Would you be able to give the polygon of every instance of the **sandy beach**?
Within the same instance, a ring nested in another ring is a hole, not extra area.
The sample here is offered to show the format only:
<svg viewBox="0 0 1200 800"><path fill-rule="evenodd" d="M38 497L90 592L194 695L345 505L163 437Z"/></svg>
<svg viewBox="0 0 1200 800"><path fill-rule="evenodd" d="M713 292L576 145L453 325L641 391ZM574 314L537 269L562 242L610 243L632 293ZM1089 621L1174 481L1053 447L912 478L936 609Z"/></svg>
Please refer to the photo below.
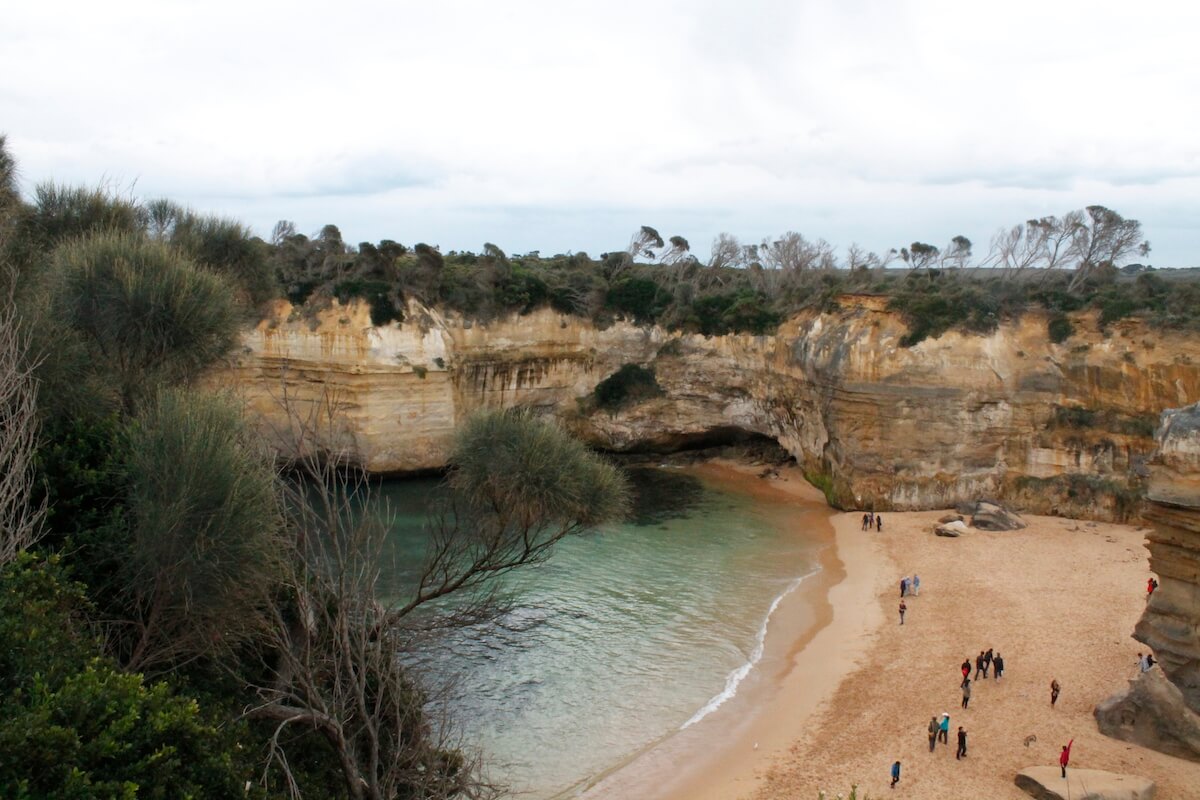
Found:
<svg viewBox="0 0 1200 800"><path fill-rule="evenodd" d="M1024 766L1056 764L1060 746L1074 737L1073 765L1141 775L1157 781L1159 800L1200 797L1200 766L1101 736L1091 716L1093 707L1135 675L1140 644L1129 637L1143 606L1148 566L1142 531L1138 527L1043 517L1026 517L1027 530L998 533L976 531L955 540L933 536L932 523L945 512L885 513L883 533L861 532L861 513L832 514L831 538L819 573L781 603L768 628L767 654L739 695L713 714L601 780L583 796L590 798L664 798L668 800L776 800L847 794L853 783L872 797L901 796L933 800L984 797L997 800L1027 798L1011 781ZM755 477L761 469L720 462L708 467L739 483L760 482L762 491L789 493L809 508L818 495L793 468L767 480ZM1005 677L976 681L969 709L961 710L960 663L990 647L1005 656ZM951 743L929 753L926 727L932 715L951 714ZM921 576L921 596L909 598L905 625L898 625L899 579L914 572ZM968 757L954 759L954 733L961 724L968 733ZM901 784L890 790L889 768L896 759L903 763ZM1063 689L1056 708L1049 708L1049 683L1056 677Z"/></svg>

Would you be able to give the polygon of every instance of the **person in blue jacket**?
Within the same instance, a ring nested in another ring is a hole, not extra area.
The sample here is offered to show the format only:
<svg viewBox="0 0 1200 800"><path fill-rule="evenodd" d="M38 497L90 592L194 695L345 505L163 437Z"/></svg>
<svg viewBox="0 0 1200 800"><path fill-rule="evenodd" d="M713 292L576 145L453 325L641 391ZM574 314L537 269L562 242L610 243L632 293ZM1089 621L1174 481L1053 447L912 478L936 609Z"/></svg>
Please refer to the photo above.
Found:
<svg viewBox="0 0 1200 800"><path fill-rule="evenodd" d="M900 760L893 763L891 770L891 789L900 781L901 764Z"/></svg>

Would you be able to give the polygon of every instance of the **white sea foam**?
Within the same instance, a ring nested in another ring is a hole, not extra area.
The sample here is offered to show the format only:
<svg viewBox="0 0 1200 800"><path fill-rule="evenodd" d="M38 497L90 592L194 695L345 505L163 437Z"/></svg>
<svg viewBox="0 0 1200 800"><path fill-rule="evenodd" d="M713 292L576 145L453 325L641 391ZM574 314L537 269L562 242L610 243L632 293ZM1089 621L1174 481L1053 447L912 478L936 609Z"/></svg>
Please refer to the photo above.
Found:
<svg viewBox="0 0 1200 800"><path fill-rule="evenodd" d="M798 587L807 578L815 574L819 569L815 569L792 581L772 602L757 633L754 647L748 660L728 674L723 690L712 698L681 726L680 730L686 729L706 717L736 695L738 687L763 656L768 625L773 614L783 599Z"/></svg>

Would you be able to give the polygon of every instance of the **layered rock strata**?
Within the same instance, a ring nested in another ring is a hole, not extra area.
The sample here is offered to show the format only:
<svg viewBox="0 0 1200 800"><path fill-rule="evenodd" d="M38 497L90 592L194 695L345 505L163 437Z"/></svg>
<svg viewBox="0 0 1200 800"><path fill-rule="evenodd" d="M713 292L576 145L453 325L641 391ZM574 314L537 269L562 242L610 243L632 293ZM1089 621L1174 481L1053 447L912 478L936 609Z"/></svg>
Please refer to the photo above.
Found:
<svg viewBox="0 0 1200 800"><path fill-rule="evenodd" d="M1149 434L1162 409L1200 400L1200 346L1193 335L1156 333L1137 321L1124 321L1102 332L1093 316L1075 317L1075 334L1061 345L1049 342L1046 317L1032 312L986 336L950 333L907 349L898 343L907 328L881 297L847 296L833 313L803 313L786 321L773 336L732 335L708 338L619 322L603 327L545 309L484 324L410 304L404 322L374 328L365 304L301 313L282 302L270 317L244 335L242 352L212 382L237 387L268 429L282 429L281 398L289 398L293 409L337 408L323 428L323 444L375 472L396 473L442 466L452 432L463 418L477 409L528 406L552 414L597 447L619 451L663 451L719 442L746 432L772 437L788 449L835 504L884 510L945 507L987 495L1031 512L1118 518L1132 509L1145 458L1154 446ZM595 407L595 385L628 363L653 370L662 394L612 410Z"/></svg>
<svg viewBox="0 0 1200 800"><path fill-rule="evenodd" d="M1159 586L1148 599L1146 610L1135 628L1134 637L1151 648L1159 665L1132 681L1129 690L1106 701L1096 709L1096 718L1103 733L1182 757L1200 761L1200 403L1164 413L1157 436L1158 449L1151 463L1144 518L1153 524L1153 531L1147 535L1151 570L1157 575Z"/></svg>

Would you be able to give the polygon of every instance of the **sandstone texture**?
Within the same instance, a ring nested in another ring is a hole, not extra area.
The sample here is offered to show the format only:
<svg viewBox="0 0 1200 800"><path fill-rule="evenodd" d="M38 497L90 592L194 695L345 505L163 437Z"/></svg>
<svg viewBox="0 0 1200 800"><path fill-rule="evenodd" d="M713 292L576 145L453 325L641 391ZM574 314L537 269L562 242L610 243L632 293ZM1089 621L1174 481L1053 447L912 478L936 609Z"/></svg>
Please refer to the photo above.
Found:
<svg viewBox="0 0 1200 800"><path fill-rule="evenodd" d="M1146 610L1135 628L1134 637L1151 648L1159 665L1130 682L1129 689L1097 706L1095 714L1101 732L1174 755L1200 761L1200 403L1164 412L1157 436L1158 448L1149 466L1149 479L1144 517L1154 528L1147 536L1151 570L1157 575L1159 586L1148 599Z"/></svg>
<svg viewBox="0 0 1200 800"><path fill-rule="evenodd" d="M1144 516L1154 527L1147 537L1151 570L1158 576L1159 588L1150 596L1145 613L1135 629L1135 637L1153 650L1165 676L1180 689L1187 704L1194 711L1200 712L1200 403L1188 407L1164 412L1158 435L1159 446L1152 464Z"/></svg>
<svg viewBox="0 0 1200 800"><path fill-rule="evenodd" d="M1155 784L1148 779L1098 770L1068 768L1066 780L1062 778L1060 768L1056 766L1033 766L1020 771L1015 778L1016 785L1037 800L1153 800L1155 793Z"/></svg>
<svg viewBox="0 0 1200 800"><path fill-rule="evenodd" d="M1073 337L1058 345L1048 341L1046 316L1031 312L984 337L952 332L909 348L899 346L907 327L878 297L846 296L832 313L803 313L786 321L773 336L733 335L707 338L619 321L605 327L545 309L481 324L410 303L403 322L375 328L363 303L300 313L281 301L257 327L245 333L239 354L210 381L239 390L267 429L281 429L281 397L309 412L336 407L336 419L323 427L323 446L382 474L442 467L452 431L465 416L479 409L524 406L555 416L595 446L616 451L664 451L724 442L749 434L771 437L792 453L830 500L843 507L905 510L944 507L986 496L1029 512L1120 518L1136 510L1137 486L1154 443L1150 434L1162 410L1200 400L1200 349L1193 334L1154 332L1138 321L1125 320L1102 332L1094 316L1075 315ZM627 363L653 370L663 394L613 410L596 409L592 392L597 384Z"/></svg>
<svg viewBox="0 0 1200 800"><path fill-rule="evenodd" d="M982 530L995 531L1007 531L1023 529L1028 526L1020 516L1006 509L999 504L991 501L982 500L977 502L971 516L971 526Z"/></svg>
<svg viewBox="0 0 1200 800"><path fill-rule="evenodd" d="M1099 729L1106 735L1175 756L1200 761L1200 716L1188 707L1178 687L1169 682L1158 666L1130 681L1127 691L1111 697L1096 707L1094 713Z"/></svg>

